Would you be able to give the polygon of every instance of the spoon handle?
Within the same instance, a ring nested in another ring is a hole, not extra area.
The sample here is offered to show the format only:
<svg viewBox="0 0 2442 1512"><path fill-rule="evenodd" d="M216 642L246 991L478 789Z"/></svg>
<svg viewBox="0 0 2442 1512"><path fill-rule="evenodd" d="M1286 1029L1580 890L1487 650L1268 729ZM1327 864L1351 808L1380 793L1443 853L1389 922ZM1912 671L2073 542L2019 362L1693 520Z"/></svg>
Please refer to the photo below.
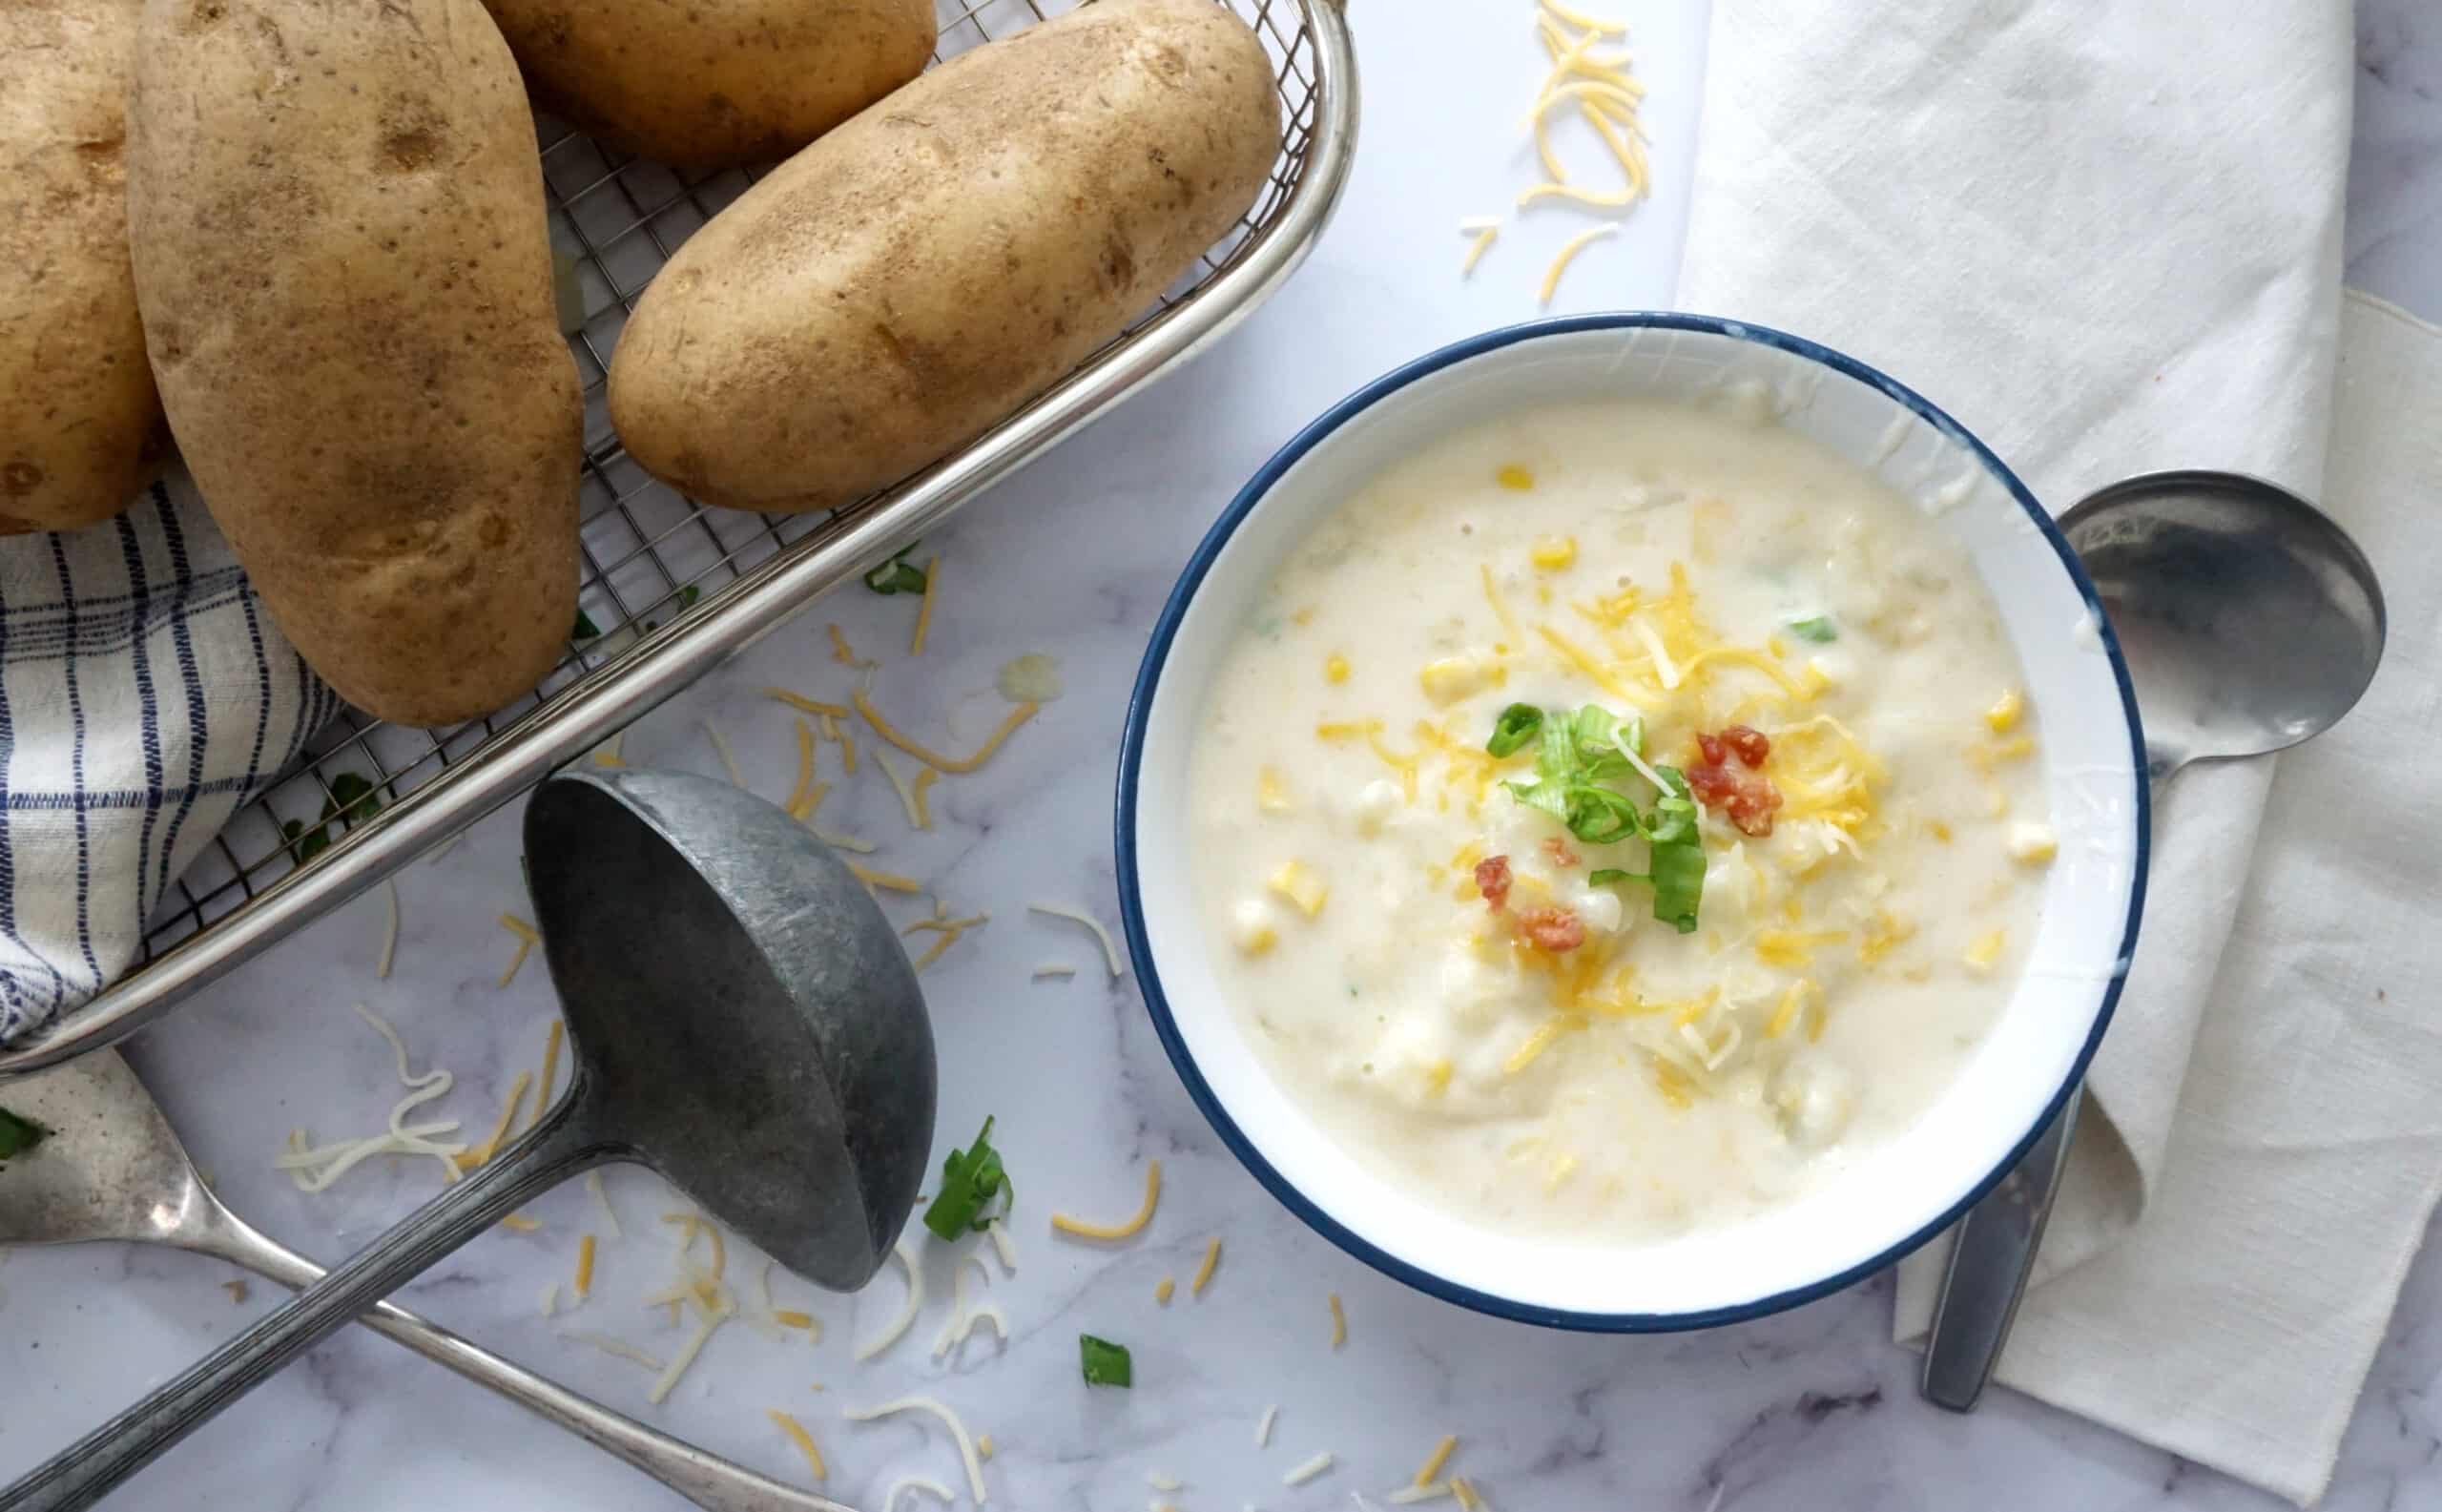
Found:
<svg viewBox="0 0 2442 1512"><path fill-rule="evenodd" d="M384 1300L359 1319L379 1333L610 1453L709 1512L854 1512L838 1502L776 1481L628 1418L486 1351L451 1332ZM209 1253L300 1292L322 1281L327 1272L230 1215L215 1230Z"/></svg>
<svg viewBox="0 0 2442 1512"><path fill-rule="evenodd" d="M363 1251L183 1373L0 1493L0 1506L14 1512L73 1512L86 1508L290 1360L540 1192L614 1152L595 1129L582 1078L548 1114L481 1170L398 1224Z"/></svg>
<svg viewBox="0 0 2442 1512"><path fill-rule="evenodd" d="M2075 1088L2057 1116L2002 1181L1972 1207L1959 1225L1930 1327L1920 1388L1922 1395L1937 1405L1960 1413L1974 1410L1997 1363L2030 1276L2065 1163L2083 1093Z"/></svg>

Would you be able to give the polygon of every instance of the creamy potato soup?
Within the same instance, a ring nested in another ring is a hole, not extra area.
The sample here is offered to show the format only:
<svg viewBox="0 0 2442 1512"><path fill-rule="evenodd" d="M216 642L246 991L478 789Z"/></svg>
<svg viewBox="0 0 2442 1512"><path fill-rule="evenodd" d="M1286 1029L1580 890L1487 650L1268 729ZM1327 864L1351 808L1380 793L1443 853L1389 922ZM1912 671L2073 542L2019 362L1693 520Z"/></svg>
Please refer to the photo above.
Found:
<svg viewBox="0 0 2442 1512"><path fill-rule="evenodd" d="M1333 1136L1400 1186L1480 1225L1615 1243L1728 1223L1793 1197L1907 1127L1935 1098L2010 994L2055 848L2036 757L2040 728L1993 606L1964 555L1870 473L1779 425L1723 408L1609 402L1540 408L1449 436L1378 477L1300 544L1239 633L1208 697L1190 777L1197 896L1225 991L1274 1075Z"/></svg>

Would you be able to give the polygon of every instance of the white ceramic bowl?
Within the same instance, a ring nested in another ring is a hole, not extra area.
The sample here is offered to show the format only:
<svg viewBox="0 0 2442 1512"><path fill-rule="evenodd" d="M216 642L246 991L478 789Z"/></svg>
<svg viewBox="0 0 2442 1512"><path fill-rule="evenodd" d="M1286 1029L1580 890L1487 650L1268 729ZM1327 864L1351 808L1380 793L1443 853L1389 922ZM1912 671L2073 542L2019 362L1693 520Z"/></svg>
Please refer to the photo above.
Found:
<svg viewBox="0 0 2442 1512"><path fill-rule="evenodd" d="M1295 1213L1350 1253L1423 1291L1490 1313L1555 1326L1638 1331L1715 1325L1798 1304L1894 1261L1950 1222L2012 1165L2074 1088L2108 1021L2133 947L2144 885L2148 813L2141 734L2128 676L2092 588L2044 510L1995 455L1924 398L1855 360L1783 333L1701 316L1624 313L1549 321L1495 331L1432 353L1366 386L1303 430L1262 468L1216 523L1183 573L1157 627L1136 685L1124 741L1118 802L1118 877L1128 943L1153 1022L1186 1087L1231 1149ZM1398 1189L1340 1147L1273 1081L1219 987L1194 896L1187 824L1190 753L1214 671L1264 586L1308 532L1385 466L1449 429L1512 409L1604 396L1724 397L1775 404L1787 425L1870 467L1925 507L1925 525L1960 542L1992 594L2044 720L2043 769L2061 850L2045 881L2040 926L2017 990L1956 1081L1911 1131L1793 1204L1733 1226L1633 1248L1519 1237L1470 1223Z"/></svg>

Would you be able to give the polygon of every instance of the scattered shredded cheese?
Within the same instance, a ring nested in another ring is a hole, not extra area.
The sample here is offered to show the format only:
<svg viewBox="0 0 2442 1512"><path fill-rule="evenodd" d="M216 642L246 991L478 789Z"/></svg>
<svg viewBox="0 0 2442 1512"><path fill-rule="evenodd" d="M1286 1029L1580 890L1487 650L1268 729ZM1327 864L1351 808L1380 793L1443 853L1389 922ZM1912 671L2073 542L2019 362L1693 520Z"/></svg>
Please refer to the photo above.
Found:
<svg viewBox="0 0 2442 1512"><path fill-rule="evenodd" d="M1214 1274L1221 1253L1221 1239L1217 1236L1211 1238L1201 1263L1190 1284L1191 1295L1200 1296Z"/></svg>
<svg viewBox="0 0 2442 1512"><path fill-rule="evenodd" d="M1562 277L1578 253L1592 241L1616 234L1619 228L1616 223L1604 223L1578 233L1562 244L1547 270L1539 292L1539 305L1549 306L1556 293Z"/></svg>
<svg viewBox="0 0 2442 1512"><path fill-rule="evenodd" d="M590 1295L597 1247L595 1235L590 1232L580 1236L573 1284L573 1295L578 1302L586 1300Z"/></svg>
<svg viewBox="0 0 2442 1512"><path fill-rule="evenodd" d="M902 1239L894 1249L893 1254L904 1270L906 1277L906 1293L900 1312L880 1335L855 1349L852 1357L860 1363L876 1357L895 1343L913 1324L923 1300L924 1293L921 1269L907 1241Z"/></svg>
<svg viewBox="0 0 2442 1512"><path fill-rule="evenodd" d="M1433 1483L1457 1447L1459 1440L1455 1434L1445 1434L1428 1458L1412 1478L1412 1487L1422 1488Z"/></svg>
<svg viewBox="0 0 2442 1512"><path fill-rule="evenodd" d="M937 933L936 941L912 963L916 970L921 971L939 959L966 932L988 922L989 914L980 914L964 919L949 919L938 918L919 921L907 926L901 934L929 930Z"/></svg>
<svg viewBox="0 0 2442 1512"><path fill-rule="evenodd" d="M540 1304L541 1315L547 1318L552 1317L558 1310L559 1284L555 1281L547 1284L541 1295Z"/></svg>
<svg viewBox="0 0 2442 1512"><path fill-rule="evenodd" d="M594 1330L564 1330L560 1336L565 1338L588 1344L608 1355L635 1363L641 1367L658 1373L666 1367L661 1359L615 1336Z"/></svg>
<svg viewBox="0 0 2442 1512"><path fill-rule="evenodd" d="M881 1512L895 1512L902 1494L910 1494L920 1491L932 1496L946 1504L954 1503L955 1495L948 1486L931 1478L910 1475L893 1481L886 1491Z"/></svg>
<svg viewBox="0 0 2442 1512"><path fill-rule="evenodd" d="M743 788L747 787L729 743L719 729L708 719L699 722L720 760L729 781L735 786Z"/></svg>
<svg viewBox="0 0 2442 1512"><path fill-rule="evenodd" d="M537 1220L521 1213L511 1212L501 1219L501 1226L521 1232L530 1232L540 1231L541 1225Z"/></svg>
<svg viewBox="0 0 2442 1512"><path fill-rule="evenodd" d="M1480 1494L1467 1479L1454 1477L1450 1482L1451 1490L1466 1512L1484 1512L1485 1505Z"/></svg>
<svg viewBox="0 0 2442 1512"><path fill-rule="evenodd" d="M616 1212L610 1203L600 1171L598 1169L587 1172L586 1186L605 1215L605 1225L613 1240L622 1238L623 1234Z"/></svg>
<svg viewBox="0 0 2442 1512"><path fill-rule="evenodd" d="M864 1422L905 1412L921 1412L932 1416L949 1431L959 1447L974 1500L979 1506L987 1503L988 1497L974 1441L965 1424L952 1410L936 1398L928 1396L912 1396L899 1398L860 1411L849 1411L842 1415L850 1421Z"/></svg>
<svg viewBox="0 0 2442 1512"><path fill-rule="evenodd" d="M1334 1456L1327 1451L1318 1453L1292 1469L1283 1476L1283 1484L1290 1486L1301 1485L1328 1472L1334 1463Z"/></svg>
<svg viewBox="0 0 2442 1512"><path fill-rule="evenodd" d="M1046 962L1033 968L1030 980L1039 981L1054 979L1073 978L1077 973L1077 967L1069 963Z"/></svg>
<svg viewBox="0 0 2442 1512"><path fill-rule="evenodd" d="M1145 1194L1141 1208L1131 1219L1117 1225L1097 1224L1077 1219L1061 1212L1053 1212L1050 1222L1055 1230L1079 1237L1107 1240L1116 1240L1130 1237L1144 1230L1153 1215L1158 1200L1161 1183L1161 1162L1157 1159L1149 1162Z"/></svg>
<svg viewBox="0 0 2442 1512"><path fill-rule="evenodd" d="M533 1105L527 1121L528 1129L539 1122L549 1103L551 1091L556 1082L558 1063L566 1031L565 1020L555 1017L550 1021L547 1032L546 1046Z"/></svg>
<svg viewBox="0 0 2442 1512"><path fill-rule="evenodd" d="M873 870L850 861L845 863L852 874L868 886L913 894L921 893L924 889L920 881L902 875ZM831 843L838 843L828 837L821 837Z"/></svg>
<svg viewBox="0 0 2442 1512"><path fill-rule="evenodd" d="M1559 20L1600 35L1625 35L1627 29L1625 23L1601 20L1587 16L1562 4L1561 0L1541 0L1542 6Z"/></svg>
<svg viewBox="0 0 2442 1512"><path fill-rule="evenodd" d="M839 626L835 622L827 625L826 629L833 647L833 658L836 662L855 668L868 668L877 664L859 658L856 655Z"/></svg>
<svg viewBox="0 0 2442 1512"><path fill-rule="evenodd" d="M1470 246L1462 260L1461 273L1463 279L1471 274L1499 235L1500 225L1497 219L1479 219L1460 223L1459 230L1471 237Z"/></svg>
<svg viewBox="0 0 2442 1512"><path fill-rule="evenodd" d="M493 1157L507 1137L526 1091L531 1082L531 1072L521 1070L514 1079L491 1134L476 1148L456 1157L456 1167L462 1174L482 1166Z"/></svg>
<svg viewBox="0 0 2442 1512"><path fill-rule="evenodd" d="M942 559L937 553L930 559L925 570L925 583L918 616L912 634L909 654L911 658L921 656L924 648L935 603L935 594L940 573Z"/></svg>
<svg viewBox="0 0 2442 1512"><path fill-rule="evenodd" d="M1120 980L1125 974L1125 967L1114 939L1097 919L1078 908L1038 901L1028 903L1028 911L1075 922L1090 930L1101 946L1111 980Z"/></svg>
<svg viewBox="0 0 2442 1512"><path fill-rule="evenodd" d="M851 701L879 737L946 774L961 775L977 771L1016 729L1034 716L1042 709L1040 703L1028 702L1016 706L975 753L964 758L947 758L900 733L877 710L862 688L853 691Z"/></svg>
<svg viewBox="0 0 2442 1512"><path fill-rule="evenodd" d="M852 712L847 706L817 700L777 686L766 686L761 691L765 695L808 715L838 718L852 717Z"/></svg>
<svg viewBox="0 0 2442 1512"><path fill-rule="evenodd" d="M727 1306L708 1307L695 1332L681 1348L648 1394L648 1402L658 1405L665 1399L694 1360L714 1332L732 1315Z"/></svg>
<svg viewBox="0 0 2442 1512"><path fill-rule="evenodd" d="M876 751L874 758L894 790L901 804L905 818L911 829L922 830L929 827L920 813L918 802L906 780L883 752Z"/></svg>
<svg viewBox="0 0 2442 1512"><path fill-rule="evenodd" d="M1013 1274L1016 1268L1016 1258L1014 1243L1008 1232L1008 1223L1004 1220L992 1224L986 1231L1004 1269L1004 1274Z"/></svg>
<svg viewBox="0 0 2442 1512"><path fill-rule="evenodd" d="M1261 1416L1256 1426L1254 1440L1257 1448L1268 1447L1279 1410L1276 1404L1268 1406Z"/></svg>
<svg viewBox="0 0 2442 1512"><path fill-rule="evenodd" d="M514 915L504 912L499 917L500 924L518 939L518 946L510 962L498 978L496 986L506 989L518 973L534 945L540 942L540 935L533 925Z"/></svg>
<svg viewBox="0 0 2442 1512"><path fill-rule="evenodd" d="M792 1415L779 1409L767 1409L767 1416L796 1445L807 1460L811 1476L817 1482L827 1481L827 1468L817 1445L806 1428Z"/></svg>
<svg viewBox="0 0 2442 1512"><path fill-rule="evenodd" d="M1174 1295L1176 1282L1173 1277L1166 1275L1159 1280L1154 1289L1154 1295L1158 1304L1168 1306Z"/></svg>
<svg viewBox="0 0 2442 1512"><path fill-rule="evenodd" d="M930 830L932 826L928 796L929 790L941 776L937 769L921 765L909 790L914 809L915 827L921 830Z"/></svg>
<svg viewBox="0 0 2442 1512"><path fill-rule="evenodd" d="M1389 1494L1384 1500L1395 1505L1408 1505L1440 1500L1454 1495L1450 1483L1445 1481L1437 1481L1426 1484L1402 1487Z"/></svg>
<svg viewBox="0 0 2442 1512"><path fill-rule="evenodd" d="M375 973L378 980L386 980L390 977L400 932L400 901L395 877L387 877L384 880L386 921L383 940L378 954Z"/></svg>
<svg viewBox="0 0 2442 1512"><path fill-rule="evenodd" d="M1333 1321L1332 1349L1336 1350L1344 1346L1347 1339L1347 1328L1345 1315L1340 1296L1335 1291L1328 1295L1329 1308Z"/></svg>

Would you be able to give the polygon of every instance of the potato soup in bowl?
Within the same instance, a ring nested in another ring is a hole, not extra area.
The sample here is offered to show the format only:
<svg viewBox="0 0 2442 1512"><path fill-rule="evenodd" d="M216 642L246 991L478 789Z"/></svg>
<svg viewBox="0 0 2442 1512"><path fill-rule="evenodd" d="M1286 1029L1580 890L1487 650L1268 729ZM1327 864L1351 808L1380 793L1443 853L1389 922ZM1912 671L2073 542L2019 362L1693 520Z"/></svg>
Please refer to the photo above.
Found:
<svg viewBox="0 0 2442 1512"><path fill-rule="evenodd" d="M1149 653L1123 764L1122 876L1132 945L1173 1060L1243 1158L1324 1232L1408 1279L1483 1307L1589 1326L1674 1326L1787 1303L1911 1242L1971 1196L2042 1123L2099 1033L2125 959L2142 869L2134 711L2083 581L2013 481L1943 418L1876 374L1742 333L1596 320L1504 332L1394 375L1302 437L1216 528Z"/></svg>

